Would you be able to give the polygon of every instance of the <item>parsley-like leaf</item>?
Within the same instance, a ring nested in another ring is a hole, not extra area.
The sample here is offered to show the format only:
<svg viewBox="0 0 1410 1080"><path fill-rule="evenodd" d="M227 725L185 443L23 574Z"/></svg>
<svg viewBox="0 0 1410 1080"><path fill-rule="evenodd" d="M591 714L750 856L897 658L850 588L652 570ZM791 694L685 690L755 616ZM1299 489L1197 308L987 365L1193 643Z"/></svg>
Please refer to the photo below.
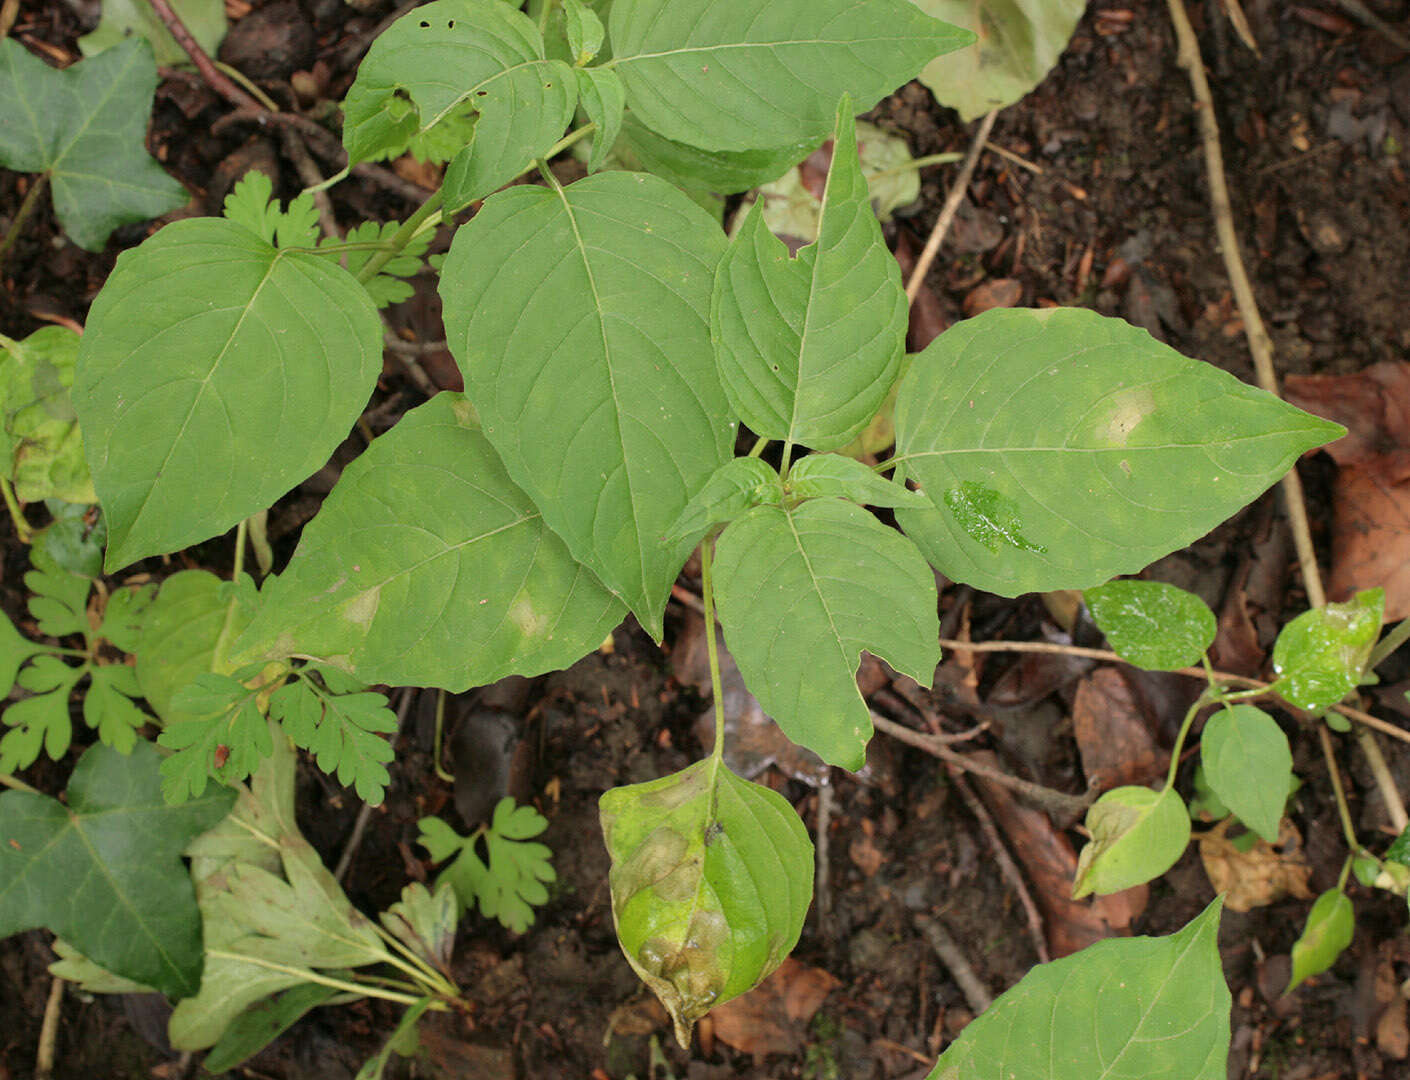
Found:
<svg viewBox="0 0 1410 1080"><path fill-rule="evenodd" d="M0 740L0 773L12 773L33 764L42 749L54 760L60 760L68 750L73 736L68 704L71 693L84 671L48 653L37 655L19 675L17 684L34 695L7 707L3 717L4 723L12 729Z"/></svg>
<svg viewBox="0 0 1410 1080"><path fill-rule="evenodd" d="M86 723L97 732L101 742L124 754L130 753L136 743L138 730L151 719L131 699L141 697L134 668L124 664L111 664L89 668L90 684L84 696L83 713Z"/></svg>
<svg viewBox="0 0 1410 1080"><path fill-rule="evenodd" d="M546 883L556 880L549 847L528 840L547 828L548 822L532 806L515 807L514 799L507 797L498 802L489 828L464 838L439 817L421 818L419 843L428 851L435 863L454 858L438 875L437 886L448 882L453 887L462 912L477 903L484 916L497 919L508 928L522 934L534 920L533 907L544 904L548 898ZM480 857L475 842L484 835L487 860Z"/></svg>
<svg viewBox="0 0 1410 1080"><path fill-rule="evenodd" d="M311 247L317 243L319 234L318 214L311 195L304 192L294 198L283 211L273 199L273 186L270 177L257 170L250 170L235 186L227 196L224 205L224 216L261 236L267 243L280 247Z"/></svg>
<svg viewBox="0 0 1410 1080"><path fill-rule="evenodd" d="M89 631L86 610L87 597L91 586L90 580L61 569L47 550L33 546L30 557L34 569L25 574L25 584L34 595L28 601L29 612L36 620L41 633L57 638Z"/></svg>
<svg viewBox="0 0 1410 1080"><path fill-rule="evenodd" d="M429 230L413 238L399 253L386 263L376 276L364 284L373 301L379 308L404 301L413 295L413 286L403 279L413 277L419 270L433 234ZM331 255L345 255L345 268L355 276L376 252L372 250L341 251L342 244L389 242L401 225L397 222L365 222L351 229L342 241L325 238L320 246L328 249Z"/></svg>
<svg viewBox="0 0 1410 1080"><path fill-rule="evenodd" d="M169 725L157 740L162 746L178 751L161 762L162 792L169 804L180 804L203 793L210 776L228 784L245 779L274 748L269 727L257 704L258 693L228 676L205 672L173 697L173 710L188 716Z"/></svg>
<svg viewBox="0 0 1410 1080"><path fill-rule="evenodd" d="M331 774L335 772L340 783L354 787L361 798L374 805L382 803L389 777L385 764L395 756L390 743L380 735L397 731L397 716L388 708L386 696L373 692L333 694L316 685L303 668L299 677L276 690L270 700L270 715L297 745L313 753L320 768Z"/></svg>

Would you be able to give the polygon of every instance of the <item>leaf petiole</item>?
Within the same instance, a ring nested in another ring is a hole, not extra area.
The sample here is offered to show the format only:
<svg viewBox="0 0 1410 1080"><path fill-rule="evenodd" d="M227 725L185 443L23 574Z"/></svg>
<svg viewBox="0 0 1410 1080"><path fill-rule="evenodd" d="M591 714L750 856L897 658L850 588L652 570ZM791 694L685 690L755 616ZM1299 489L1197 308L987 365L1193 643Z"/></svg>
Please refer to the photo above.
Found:
<svg viewBox="0 0 1410 1080"><path fill-rule="evenodd" d="M440 210L443 200L443 191L438 189L406 220L387 242L387 248L374 254L357 274L357 280L364 285L373 279L392 258L404 248L418 233L424 223Z"/></svg>
<svg viewBox="0 0 1410 1080"><path fill-rule="evenodd" d="M710 757L717 762L722 761L725 732L725 704L718 650L713 581L713 549L715 536L712 532L701 545L702 598L707 639L707 649L712 691L715 707L715 724L714 743Z"/></svg>

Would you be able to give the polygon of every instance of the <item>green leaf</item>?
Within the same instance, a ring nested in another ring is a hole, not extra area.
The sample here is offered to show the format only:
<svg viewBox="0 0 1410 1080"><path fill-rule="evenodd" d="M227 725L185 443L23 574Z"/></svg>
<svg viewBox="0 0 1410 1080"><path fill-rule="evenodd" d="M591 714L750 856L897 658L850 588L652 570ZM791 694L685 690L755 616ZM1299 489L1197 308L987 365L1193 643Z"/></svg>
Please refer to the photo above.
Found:
<svg viewBox="0 0 1410 1080"><path fill-rule="evenodd" d="M7 615L0 611L0 700L8 696L15 684L17 673L26 660L42 650L40 646L21 635Z"/></svg>
<svg viewBox="0 0 1410 1080"><path fill-rule="evenodd" d="M102 562L107 540L106 521L102 516L100 507L70 503L57 499L48 499L45 504L52 517L51 523L37 533L33 541L35 546L44 550L54 564L66 572L92 579L102 576ZM86 475L87 465L85 459L84 468Z"/></svg>
<svg viewBox="0 0 1410 1080"><path fill-rule="evenodd" d="M378 735L397 731L397 720L384 695L373 692L333 695L324 692L303 676L281 686L270 698L269 713L296 745L313 753L320 769L329 774L336 772L340 784L355 787L360 798L373 805L381 804L389 778L385 764L395 756L390 742Z"/></svg>
<svg viewBox="0 0 1410 1080"><path fill-rule="evenodd" d="M31 548L30 559L33 568L24 575L24 583L32 594L27 605L42 634L58 638L76 634L87 634L90 629L87 617L87 600L93 582L87 578L62 570L44 548Z"/></svg>
<svg viewBox="0 0 1410 1080"><path fill-rule="evenodd" d="M271 178L261 170L251 169L235 185L224 201L223 210L225 218L249 229L270 245L280 247L298 246L309 247L318 244L321 231L316 207L310 194L302 193L290 202L286 210L281 210L278 201L273 198L273 186Z"/></svg>
<svg viewBox="0 0 1410 1080"><path fill-rule="evenodd" d="M1106 636L1113 650L1129 663L1147 670L1174 670L1199 664L1207 648L1213 643L1217 630L1215 615L1198 596L1172 585L1155 581L1125 580L1085 589L1084 598L1093 619Z"/></svg>
<svg viewBox="0 0 1410 1080"><path fill-rule="evenodd" d="M712 757L673 775L605 792L600 803L601 822L612 865L610 876L613 913L619 941L630 964L664 1004L674 1021L678 1040L687 1047L692 1024L713 1008L753 988L779 966L796 944L812 897L814 852L807 833L791 806L776 792L737 777Z"/></svg>
<svg viewBox="0 0 1410 1080"><path fill-rule="evenodd" d="M861 112L913 77L931 58L970 43L972 35L926 17L902 0L812 0L808 3L778 3L771 0L615 0L608 20L616 67L626 85L629 107L645 125L673 140L715 151L769 148L825 134L832 125L838 98L848 92Z"/></svg>
<svg viewBox="0 0 1410 1080"><path fill-rule="evenodd" d="M928 503L922 494L908 490L904 485L885 479L855 459L832 454L814 454L803 458L791 467L786 484L786 493L795 498L841 497L860 504L886 508L925 507Z"/></svg>
<svg viewBox="0 0 1410 1080"><path fill-rule="evenodd" d="M563 0L567 37L575 66L581 67L591 62L601 49L605 36L605 29L597 13L580 0Z"/></svg>
<svg viewBox="0 0 1410 1080"><path fill-rule="evenodd" d="M115 589L108 598L97 634L121 651L131 654L137 651L148 607L151 603L157 587L151 584ZM141 695L134 685L133 696Z"/></svg>
<svg viewBox="0 0 1410 1080"><path fill-rule="evenodd" d="M162 793L174 805L202 795L211 776L226 784L240 781L251 774L263 758L273 753L273 741L266 721L257 704L258 694L229 676L207 673L197 675L191 684L175 694L171 702L178 719L168 722L158 741L161 746L177 751L161 762Z"/></svg>
<svg viewBox="0 0 1410 1080"><path fill-rule="evenodd" d="M509 5L485 0L437 0L405 14L375 40L362 62L345 102L344 145L352 163L397 156L409 148L415 155L434 161L450 161L443 187L447 214L461 208L511 181L553 146L572 119L577 85L572 69L561 61L545 59L544 43L533 21Z"/></svg>
<svg viewBox="0 0 1410 1080"><path fill-rule="evenodd" d="M94 478L111 531L106 566L112 571L144 556L176 550L220 533L273 502L323 465L356 420L382 366L382 329L372 301L354 278L322 257L275 249L244 227L220 218L176 221L137 249L123 253L91 309L73 393Z"/></svg>
<svg viewBox="0 0 1410 1080"><path fill-rule="evenodd" d="M1002 595L1097 585L1121 574L1132 573L1203 535L1278 480L1302 452L1341 436L1343 427L1320 420L1209 365L1187 359L1133 326L1080 309L1036 310L989 311L950 328L916 357L902 382L896 409L897 447L906 475L918 481L933 506L925 511L898 510L898 521L936 567L951 578Z"/></svg>
<svg viewBox="0 0 1410 1080"><path fill-rule="evenodd" d="M602 168L618 138L624 117L625 92L620 79L614 70L599 68L587 68L576 71L579 100L589 119L599 129L591 135L591 151L587 162L588 173L594 173Z"/></svg>
<svg viewBox="0 0 1410 1080"><path fill-rule="evenodd" d="M304 983L264 1001L257 1002L234 1019L202 1062L203 1071L217 1074L233 1069L270 1044L312 1009L325 1004L341 993L338 989L315 983Z"/></svg>
<svg viewBox="0 0 1410 1080"><path fill-rule="evenodd" d="M1072 956L1037 966L963 1031L940 1058L927 1080L1097 1080L1225 1080L1230 1043L1230 994L1224 980L1217 942L1221 901L1217 899L1178 933L1164 938L1117 938L1101 941Z"/></svg>
<svg viewBox="0 0 1410 1080"><path fill-rule="evenodd" d="M1273 668L1278 677L1271 689L1292 705L1309 710L1322 709L1337 703L1360 683L1364 667L1380 633L1384 607L1384 589L1376 588L1359 592L1347 602L1333 603L1302 613L1282 628L1273 649Z"/></svg>
<svg viewBox="0 0 1410 1080"><path fill-rule="evenodd" d="M1385 857L1386 861L1393 862L1410 868L1410 826L1407 826L1395 839L1386 852Z"/></svg>
<svg viewBox="0 0 1410 1080"><path fill-rule="evenodd" d="M429 996L418 1000L405 1011L394 1030L379 1051L360 1068L353 1080L383 1080L386 1067L393 1052L403 1056L412 1056L418 1044L415 1026L434 1000Z"/></svg>
<svg viewBox="0 0 1410 1080"><path fill-rule="evenodd" d="M106 970L177 998L196 992L202 971L202 935L191 879L180 857L188 842L223 818L233 804L233 793L221 789L177 809L165 804L159 792L158 753L150 743L139 742L129 756L100 745L89 748L76 766L67 789L67 806L43 795L12 791L0 797L0 938L39 926L53 930Z"/></svg>
<svg viewBox="0 0 1410 1080"><path fill-rule="evenodd" d="M978 40L967 47L926 64L918 76L941 104L957 110L966 122L993 110L1016 103L1044 79L1064 50L1087 6L1086 0L912 0L923 12L975 32Z"/></svg>
<svg viewBox="0 0 1410 1080"><path fill-rule="evenodd" d="M90 993L148 993L157 993L153 988L113 974L83 955L71 945L60 938L55 938L51 946L60 959L49 965L48 971L53 975L75 984L81 989Z"/></svg>
<svg viewBox="0 0 1410 1080"><path fill-rule="evenodd" d="M1140 786L1124 786L1105 793L1089 809L1084 823L1091 837L1080 853L1073 891L1074 900L1092 894L1107 895L1150 881L1169 870L1179 859L1189 842L1191 830L1188 812L1179 795L1171 787L1159 792Z"/></svg>
<svg viewBox="0 0 1410 1080"><path fill-rule="evenodd" d="M787 247L765 227L761 208L756 203L719 265L711 305L711 330L722 381L731 404L745 424L761 436L825 450L845 445L863 429L878 410L899 373L907 324L907 306L898 264L883 242L859 163L851 102L845 96L837 111L836 145L825 191L819 240L790 259Z"/></svg>
<svg viewBox="0 0 1410 1080"><path fill-rule="evenodd" d="M366 682L443 687L457 692L513 674L532 675L566 667L598 646L624 613L620 605L548 530L531 502L509 479L462 395L443 393L410 412L346 469L316 518L305 529L288 570L265 586L261 613L231 653L239 661L304 654L356 671Z"/></svg>
<svg viewBox="0 0 1410 1080"><path fill-rule="evenodd" d="M813 499L789 511L775 506L758 506L728 526L717 543L715 576L720 623L747 686L790 739L832 763L854 771L862 767L872 728L870 713L854 679L864 648L923 685L930 686L939 657L935 577L911 544L862 509L838 499Z"/></svg>
<svg viewBox="0 0 1410 1080"><path fill-rule="evenodd" d="M69 713L69 701L74 688L84 673L84 668L69 665L53 655L41 652L18 676L18 685L34 695L5 708L3 723L12 729L0 740L0 773L13 773L34 763L42 749L54 761L62 759L72 743L72 724Z"/></svg>
<svg viewBox="0 0 1410 1080"><path fill-rule="evenodd" d="M138 730L151 720L131 699L140 696L133 669L124 664L109 664L90 668L89 672L91 680L84 697L83 710L85 722L97 732L101 742L123 753L130 753L136 743Z"/></svg>
<svg viewBox="0 0 1410 1080"><path fill-rule="evenodd" d="M730 522L756 506L768 504L783 505L784 494L781 480L776 470L765 462L753 457L733 458L715 471L686 506L664 536L667 542L690 536L695 544L714 524Z"/></svg>
<svg viewBox="0 0 1410 1080"><path fill-rule="evenodd" d="M1209 785L1222 802L1247 825L1271 844L1276 842L1292 776L1293 761L1287 737L1272 717L1257 707L1242 704L1224 708L1207 721L1201 739L1201 759Z"/></svg>
<svg viewBox="0 0 1410 1080"><path fill-rule="evenodd" d="M401 899L381 914L380 919L386 929L413 952L439 970L449 972L460 910L455 890L449 882L437 886L434 892L421 883L413 882L402 889Z"/></svg>
<svg viewBox="0 0 1410 1080"><path fill-rule="evenodd" d="M726 243L716 224L674 187L646 175L604 171L557 191L525 185L495 195L456 235L440 281L448 339L487 437L512 477L539 509L548 527L633 610L646 631L659 641L666 596L690 549L684 541L664 546L659 539L711 473L731 457L735 434L709 345L708 312L713 273Z"/></svg>
<svg viewBox="0 0 1410 1080"><path fill-rule="evenodd" d="M79 335L66 327L44 327L7 350L4 337L0 335L0 411L3 415L4 471L13 482L16 497L23 503L55 498L72 503L92 504L96 499L70 394L78 353Z"/></svg>
<svg viewBox="0 0 1410 1080"><path fill-rule="evenodd" d="M1305 980L1328 970L1340 955L1352 942L1355 929L1353 903L1339 888L1322 893L1313 904L1302 934L1292 947L1292 971L1289 983L1284 993L1288 993Z"/></svg>
<svg viewBox="0 0 1410 1080"><path fill-rule="evenodd" d="M373 278L363 284L372 298L375 305L380 308L409 299L414 293L414 286L405 279L413 277L421 270L423 258L434 235L434 230L428 230L408 242L395 257L389 260ZM348 273L356 275L376 252L369 250L340 252L340 245L358 243L389 242L401 225L397 222L366 222L356 226L340 241L325 239L321 245L330 249L329 254L343 257Z"/></svg>
<svg viewBox="0 0 1410 1080"><path fill-rule="evenodd" d="M151 43L157 65L168 66L190 63L189 57L145 0L101 0L101 22L94 31L77 39L84 56L93 56L121 42L131 35L140 35ZM215 54L227 30L224 0L172 0L171 6L198 44L209 54Z"/></svg>
<svg viewBox="0 0 1410 1080"><path fill-rule="evenodd" d="M624 150L633 157L642 169L688 191L704 190L726 195L743 192L777 178L816 149L823 138L822 134L799 140L795 139L782 146L740 151L710 151L665 138L644 125L628 112L623 121L621 137L615 152Z"/></svg>
<svg viewBox="0 0 1410 1080"><path fill-rule="evenodd" d="M73 242L91 251L101 250L112 230L123 224L150 219L184 204L188 197L184 187L172 178L145 151L144 139L158 77L151 48L144 40L133 39L58 71L29 53L17 40L0 40L0 101L7 102L7 121L0 129L0 166L23 172L46 173L50 180L56 217Z"/></svg>
<svg viewBox="0 0 1410 1080"><path fill-rule="evenodd" d="M436 877L437 892L446 884L453 888L461 913L477 903L483 916L498 919L505 927L522 934L534 921L533 907L548 902L546 883L557 879L550 862L552 853L544 844L526 842L546 828L548 823L530 806L515 808L513 798L505 797L496 806L491 824L484 834L488 859L481 859L475 847L480 832L464 838L439 818L421 818L419 843L429 852L434 863L454 858Z"/></svg>

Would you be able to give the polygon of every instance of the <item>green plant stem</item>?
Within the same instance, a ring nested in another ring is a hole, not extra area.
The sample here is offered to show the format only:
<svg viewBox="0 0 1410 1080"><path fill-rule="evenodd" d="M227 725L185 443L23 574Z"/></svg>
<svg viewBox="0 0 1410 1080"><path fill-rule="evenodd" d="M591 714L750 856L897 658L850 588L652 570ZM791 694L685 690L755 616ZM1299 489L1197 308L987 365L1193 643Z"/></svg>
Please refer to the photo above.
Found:
<svg viewBox="0 0 1410 1080"><path fill-rule="evenodd" d="M301 193L310 195L326 190L350 176L351 166L346 166L319 183L303 189Z"/></svg>
<svg viewBox="0 0 1410 1080"><path fill-rule="evenodd" d="M712 758L722 762L725 733L725 707L716 633L716 620L713 591L713 548L715 536L712 532L701 545L702 598L707 639L707 652L715 710L715 734Z"/></svg>
<svg viewBox="0 0 1410 1080"><path fill-rule="evenodd" d="M453 997L458 996L458 990L437 970L380 925L373 923L373 928L386 943L404 956L420 973L413 976L444 996Z"/></svg>
<svg viewBox="0 0 1410 1080"><path fill-rule="evenodd" d="M1171 760L1164 791L1173 788L1180 763L1183 746L1193 723L1200 710L1213 700L1207 692L1202 694L1190 707L1185 716L1171 752Z"/></svg>
<svg viewBox="0 0 1410 1080"><path fill-rule="evenodd" d="M7 774L0 773L0 786L8 787L14 790L21 791L33 794L41 794L38 790L15 777Z"/></svg>
<svg viewBox="0 0 1410 1080"><path fill-rule="evenodd" d="M438 689L436 702L433 744L433 764L436 775L443 781L447 783L454 783L455 777L443 768L441 760L442 752L446 694L443 689Z"/></svg>
<svg viewBox="0 0 1410 1080"><path fill-rule="evenodd" d="M423 1000L424 996L382 989L367 983L337 979L309 969L290 966L246 955L208 948L207 955L219 959L228 959L260 967L299 978L306 981L365 996L375 997L410 1005Z"/></svg>
<svg viewBox="0 0 1410 1080"><path fill-rule="evenodd" d="M1393 653L1410 638L1410 617L1402 620L1381 639L1372 650L1366 663L1365 670L1370 672Z"/></svg>
<svg viewBox="0 0 1410 1080"><path fill-rule="evenodd" d="M891 176L919 170L927 167L958 162L964 159L965 155L958 152L945 152L914 158L907 162L886 168L867 175L868 184Z"/></svg>
<svg viewBox="0 0 1410 1080"><path fill-rule="evenodd" d="M14 492L13 487L8 478L0 475L0 492L3 496L8 511L12 519L20 543L28 544L32 542L33 530L25 518Z"/></svg>
<svg viewBox="0 0 1410 1080"><path fill-rule="evenodd" d="M553 9L555 5L556 0L545 0L539 15L539 23L538 28L541 35L546 33L549 20Z"/></svg>
<svg viewBox="0 0 1410 1080"><path fill-rule="evenodd" d="M438 189L407 219L386 243L389 245L388 249L375 253L362 268L357 275L357 280L363 284L371 281L392 258L404 248L417 233L423 223L440 210L443 200L443 191Z"/></svg>
<svg viewBox="0 0 1410 1080"><path fill-rule="evenodd" d="M1346 840L1350 849L1354 853L1360 850L1361 846L1357 839L1333 746L1329 729L1324 723L1318 723L1317 727L1321 746L1334 792L1336 804Z"/></svg>
<svg viewBox="0 0 1410 1080"><path fill-rule="evenodd" d="M781 477L787 480L794 445L792 439L787 439L784 444L779 472Z"/></svg>
<svg viewBox="0 0 1410 1080"><path fill-rule="evenodd" d="M1338 891L1344 893L1346 886L1356 853L1354 851L1346 857L1344 864L1339 876L1337 887Z"/></svg>
<svg viewBox="0 0 1410 1080"><path fill-rule="evenodd" d="M747 456L751 458L757 458L761 456L764 450L769 444L771 440L764 436L760 436L752 447Z"/></svg>
<svg viewBox="0 0 1410 1080"><path fill-rule="evenodd" d="M213 60L214 67L234 81L270 112L281 112L280 108L270 97L245 75L237 69L221 61Z"/></svg>
<svg viewBox="0 0 1410 1080"><path fill-rule="evenodd" d="M544 156L545 160L551 159L588 135L596 131L598 125L594 122L590 122L579 128L573 130L551 147Z"/></svg>
<svg viewBox="0 0 1410 1080"><path fill-rule="evenodd" d="M10 228L0 242L0 267L4 264L5 257L20 235L35 211L42 195L48 184L50 174L46 172L38 174L23 200Z"/></svg>

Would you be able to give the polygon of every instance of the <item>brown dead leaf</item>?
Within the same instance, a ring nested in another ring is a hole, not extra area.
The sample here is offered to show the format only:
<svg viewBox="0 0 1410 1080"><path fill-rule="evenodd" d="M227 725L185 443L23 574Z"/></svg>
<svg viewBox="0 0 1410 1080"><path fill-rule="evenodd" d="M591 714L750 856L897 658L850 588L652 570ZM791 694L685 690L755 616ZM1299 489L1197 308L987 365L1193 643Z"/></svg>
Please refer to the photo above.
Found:
<svg viewBox="0 0 1410 1080"><path fill-rule="evenodd" d="M1009 277L985 281L974 288L964 297L963 306L966 317L972 317L994 308L1012 308L1018 306L1022 298L1022 283Z"/></svg>
<svg viewBox="0 0 1410 1080"><path fill-rule="evenodd" d="M440 187L444 171L443 166L427 161L420 161L409 154L405 154L392 161L391 166L394 173L403 179L432 192Z"/></svg>
<svg viewBox="0 0 1410 1080"><path fill-rule="evenodd" d="M714 1009L711 1014L715 1038L741 1052L751 1054L757 1062L772 1054L792 1054L800 1051L808 1040L807 1026L829 993L840 984L839 980L824 970L805 965L790 957L757 988Z"/></svg>
<svg viewBox="0 0 1410 1080"><path fill-rule="evenodd" d="M875 845L873 841L874 826L870 820L862 820L861 825L861 836L849 845L849 858L868 877L874 876L880 869L884 860L883 854Z"/></svg>
<svg viewBox="0 0 1410 1080"><path fill-rule="evenodd" d="M1101 667L1079 681L1072 709L1073 724L1084 771L1089 783L1099 785L1103 791L1120 786L1142 783L1166 771L1170 755L1156 744L1140 703L1120 671L1113 667Z"/></svg>
<svg viewBox="0 0 1410 1080"><path fill-rule="evenodd" d="M1297 406L1347 426L1349 434L1326 448L1340 466L1334 490L1335 515L1332 568L1327 589L1331 599L1344 599L1359 589L1380 585L1386 588L1385 617L1389 622L1410 615L1410 364L1383 361L1355 374L1343 376L1290 376L1285 383L1285 397Z"/></svg>
<svg viewBox="0 0 1410 1080"><path fill-rule="evenodd" d="M1210 650L1211 661L1216 669L1250 677L1257 677L1261 672L1265 655L1258 638L1257 630L1248 611L1248 595L1242 587L1233 587L1228 592L1221 610L1215 639Z"/></svg>
<svg viewBox="0 0 1410 1080"><path fill-rule="evenodd" d="M1260 837L1247 852L1238 850L1225 834L1234 820L1230 817L1198 837L1200 855L1207 875L1216 892L1225 893L1225 904L1231 910L1244 912L1256 907L1266 906L1288 896L1309 900L1313 895L1308 886L1312 871L1303 854L1301 834L1288 818L1282 820L1277 844L1270 845Z"/></svg>
<svg viewBox="0 0 1410 1080"><path fill-rule="evenodd" d="M1377 1004L1382 1010L1375 1026L1376 1046L1383 1054L1396 1060L1404 1060L1410 1056L1410 1029L1407 1025L1407 1004L1394 963L1394 951L1382 945L1377 964L1374 982L1374 994Z"/></svg>
<svg viewBox="0 0 1410 1080"><path fill-rule="evenodd" d="M910 308L906 343L908 351L913 354L923 350L950 325L938 297L932 289L923 284ZM895 255L904 280L908 282L915 267L915 257L910 240L905 232L898 234Z"/></svg>

